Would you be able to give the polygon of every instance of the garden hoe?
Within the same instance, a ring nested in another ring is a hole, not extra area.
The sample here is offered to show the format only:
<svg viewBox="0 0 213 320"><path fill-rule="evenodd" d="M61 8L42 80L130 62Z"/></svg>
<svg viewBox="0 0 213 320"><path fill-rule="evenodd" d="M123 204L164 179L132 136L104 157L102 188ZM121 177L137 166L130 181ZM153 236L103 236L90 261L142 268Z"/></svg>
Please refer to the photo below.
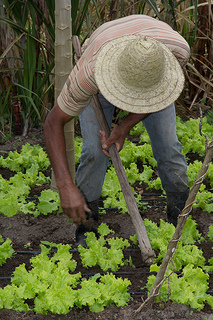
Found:
<svg viewBox="0 0 213 320"><path fill-rule="evenodd" d="M135 228L142 255L142 259L145 264L150 265L152 264L155 257L155 253L151 246L144 223L139 212L133 193L130 186L122 163L115 145L114 143L109 149L109 153L121 186L121 187L132 221ZM110 130L101 106L97 95L93 95L92 100L92 104L98 120L101 130L105 132L107 139L110 135ZM81 56L81 48L78 36L73 36L72 39L73 45L76 55L77 61Z"/></svg>

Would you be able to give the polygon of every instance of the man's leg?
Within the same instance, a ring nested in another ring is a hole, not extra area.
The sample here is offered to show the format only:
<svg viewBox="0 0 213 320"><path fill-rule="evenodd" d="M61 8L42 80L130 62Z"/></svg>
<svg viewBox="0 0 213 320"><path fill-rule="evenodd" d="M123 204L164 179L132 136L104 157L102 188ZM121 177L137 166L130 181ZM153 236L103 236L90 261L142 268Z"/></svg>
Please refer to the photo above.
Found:
<svg viewBox="0 0 213 320"><path fill-rule="evenodd" d="M83 144L80 158L79 159L79 165L75 177L76 186L81 190L86 200L91 211L87 216L88 221L86 225L82 225L77 228L76 237L77 244L85 244L84 241L85 238L84 233L90 231L96 232L98 223L99 212L98 211L98 200L100 196L106 172L109 160L104 154L101 147L99 130L101 129L91 103L84 109L79 116L81 129L81 133L83 138ZM110 128L115 107L106 100L102 95L98 95L104 113L109 126Z"/></svg>
<svg viewBox="0 0 213 320"><path fill-rule="evenodd" d="M183 209L189 193L187 170L187 164L185 158L181 152L182 146L177 137L176 132L176 116L174 103L165 109L150 115L143 121L143 123L149 135L154 156L157 161L159 177L160 177L163 187L167 195L167 213L168 221L176 225L177 223L177 218Z"/></svg>

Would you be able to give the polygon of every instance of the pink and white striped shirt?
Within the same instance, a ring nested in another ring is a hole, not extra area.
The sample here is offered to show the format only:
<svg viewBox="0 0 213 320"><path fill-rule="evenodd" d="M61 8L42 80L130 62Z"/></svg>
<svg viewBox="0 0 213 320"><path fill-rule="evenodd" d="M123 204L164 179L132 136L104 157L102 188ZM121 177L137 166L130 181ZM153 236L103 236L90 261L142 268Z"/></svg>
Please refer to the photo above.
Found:
<svg viewBox="0 0 213 320"><path fill-rule="evenodd" d="M177 32L172 29L168 24L145 15L132 15L105 23L98 28L96 30L88 40L86 44L86 48L83 54L71 72L57 100L59 107L66 113L72 116L77 116L89 102L92 95L97 94L99 90L96 83L94 75L94 69L97 56L101 48L109 41L124 35L138 34L152 37L166 45L176 57L182 66L188 59L190 54L190 49L188 44L184 38Z"/></svg>

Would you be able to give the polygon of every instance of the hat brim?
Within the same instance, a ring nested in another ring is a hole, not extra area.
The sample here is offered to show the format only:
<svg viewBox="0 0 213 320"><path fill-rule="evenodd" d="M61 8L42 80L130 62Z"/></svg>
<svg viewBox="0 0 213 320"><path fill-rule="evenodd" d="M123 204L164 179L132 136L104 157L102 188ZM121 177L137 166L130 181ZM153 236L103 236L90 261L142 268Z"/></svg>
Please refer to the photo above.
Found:
<svg viewBox="0 0 213 320"><path fill-rule="evenodd" d="M129 43L130 41L137 40L140 35L126 35L112 40L108 42L103 46L98 54L95 66L95 79L100 91L107 100L117 107L128 112L139 113L150 113L159 111L167 107L177 99L183 90L184 84L184 75L181 67L177 59L166 45L152 38L153 41L156 41L163 50L165 58L165 68L160 81L156 84L147 88L141 88L128 85L118 77L117 60L124 49Z"/></svg>

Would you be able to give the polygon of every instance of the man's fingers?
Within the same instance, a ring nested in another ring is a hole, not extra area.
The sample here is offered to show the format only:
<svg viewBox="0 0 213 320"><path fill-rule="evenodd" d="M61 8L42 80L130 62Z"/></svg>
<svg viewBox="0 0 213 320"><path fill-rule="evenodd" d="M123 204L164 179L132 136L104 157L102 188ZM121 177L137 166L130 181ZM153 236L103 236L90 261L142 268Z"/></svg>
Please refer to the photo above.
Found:
<svg viewBox="0 0 213 320"><path fill-rule="evenodd" d="M86 203L84 206L84 211L87 212L91 212L91 211L87 205Z"/></svg>
<svg viewBox="0 0 213 320"><path fill-rule="evenodd" d="M79 224L79 218L77 214L73 212L71 214L70 210L64 209L63 210L64 214L65 214L70 218L72 219L73 223L78 224Z"/></svg>
<svg viewBox="0 0 213 320"><path fill-rule="evenodd" d="M105 131L100 130L99 132L100 136L100 140L102 141L106 140L106 138Z"/></svg>
<svg viewBox="0 0 213 320"><path fill-rule="evenodd" d="M107 139L106 138L105 132L100 130L99 133L100 131L100 138L102 150L105 155L105 156L110 157L108 150L108 145L106 143Z"/></svg>
<svg viewBox="0 0 213 320"><path fill-rule="evenodd" d="M84 224L86 221L86 217L84 209L82 208L83 209L71 210L65 209L63 210L64 214L65 214L72 219L73 223L75 223L77 225Z"/></svg>
<svg viewBox="0 0 213 320"><path fill-rule="evenodd" d="M102 149L105 149L107 147L105 143L106 141L106 137L105 132L100 130L99 133L100 131L100 138Z"/></svg>
<svg viewBox="0 0 213 320"><path fill-rule="evenodd" d="M110 155L108 151L106 150L102 150L105 155L106 156L110 158Z"/></svg>
<svg viewBox="0 0 213 320"><path fill-rule="evenodd" d="M82 210L81 212L80 210L78 217L79 215L79 220L80 224L85 224L86 222L86 215L84 210Z"/></svg>

